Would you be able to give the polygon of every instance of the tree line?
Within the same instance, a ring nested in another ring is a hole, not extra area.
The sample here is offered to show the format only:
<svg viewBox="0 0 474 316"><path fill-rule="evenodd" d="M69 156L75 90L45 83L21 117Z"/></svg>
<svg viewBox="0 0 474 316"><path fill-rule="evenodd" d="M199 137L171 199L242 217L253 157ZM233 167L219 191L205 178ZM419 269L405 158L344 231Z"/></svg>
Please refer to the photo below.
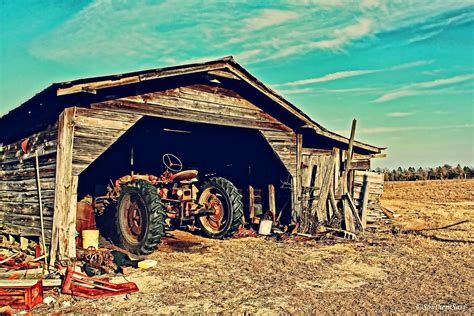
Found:
<svg viewBox="0 0 474 316"><path fill-rule="evenodd" d="M461 179L472 179L474 176L474 168L466 166L463 167L459 164L454 167L448 164L447 164L433 168L424 168L420 167L416 170L414 167L410 167L407 169L399 167L396 169L390 170L387 168L382 169L378 168L374 171L384 174L385 181L405 181L426 180L430 180Z"/></svg>

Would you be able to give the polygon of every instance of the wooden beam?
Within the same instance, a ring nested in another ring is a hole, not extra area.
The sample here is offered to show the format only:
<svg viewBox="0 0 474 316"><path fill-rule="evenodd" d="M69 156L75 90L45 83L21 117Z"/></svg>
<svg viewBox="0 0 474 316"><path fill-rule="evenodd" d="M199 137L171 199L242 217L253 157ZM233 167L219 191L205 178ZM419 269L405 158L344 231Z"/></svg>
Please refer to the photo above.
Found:
<svg viewBox="0 0 474 316"><path fill-rule="evenodd" d="M60 115L58 125L58 138L56 164L56 177L55 188L54 211L52 234L50 259L50 264L54 265L56 258L62 259L75 258L75 240L74 236L75 230L75 216L76 212L71 212L71 200L76 192L72 192L77 188L77 181L73 179L72 172L72 163L74 124L76 109L75 107L65 108Z"/></svg>

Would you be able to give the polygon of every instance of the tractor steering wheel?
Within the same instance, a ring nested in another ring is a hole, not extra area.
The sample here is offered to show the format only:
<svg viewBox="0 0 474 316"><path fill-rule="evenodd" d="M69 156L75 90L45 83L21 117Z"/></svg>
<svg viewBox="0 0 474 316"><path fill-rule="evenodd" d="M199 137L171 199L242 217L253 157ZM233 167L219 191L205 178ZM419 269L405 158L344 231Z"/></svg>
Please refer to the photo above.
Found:
<svg viewBox="0 0 474 316"><path fill-rule="evenodd" d="M168 153L167 153L162 156L162 160L164 164L167 169L173 172L178 172L182 170L183 169L183 165L180 159L176 156L172 154Z"/></svg>

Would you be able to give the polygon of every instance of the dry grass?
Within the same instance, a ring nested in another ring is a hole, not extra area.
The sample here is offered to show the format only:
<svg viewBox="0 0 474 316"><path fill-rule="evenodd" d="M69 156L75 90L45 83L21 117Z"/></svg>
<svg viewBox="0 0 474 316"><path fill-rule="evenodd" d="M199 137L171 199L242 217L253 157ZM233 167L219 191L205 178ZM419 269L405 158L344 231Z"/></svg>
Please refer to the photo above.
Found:
<svg viewBox="0 0 474 316"><path fill-rule="evenodd" d="M128 297L120 296L97 300L74 298L71 307L61 307L61 301L72 300L70 296L61 296L55 307L41 307L38 312L127 313L156 314L209 312L213 313L246 312L259 314L292 313L393 312L421 312L421 307L441 310L456 307L467 313L472 312L473 266L472 244L456 242L448 243L410 234L393 234L390 226L382 226L378 232L368 232L357 242L332 241L318 242L278 242L261 238L253 238L222 241L209 240L183 232L175 232L176 239L169 239L150 257L158 261L158 266L150 270L135 271L127 278L137 283L141 291ZM471 223L431 233L451 238L473 239L472 225L474 204L472 197L474 181L449 181L428 183L388 184L383 200L384 205L402 215L394 224L401 229L441 225L463 219L470 219ZM117 281L122 281L124 277L117 277Z"/></svg>

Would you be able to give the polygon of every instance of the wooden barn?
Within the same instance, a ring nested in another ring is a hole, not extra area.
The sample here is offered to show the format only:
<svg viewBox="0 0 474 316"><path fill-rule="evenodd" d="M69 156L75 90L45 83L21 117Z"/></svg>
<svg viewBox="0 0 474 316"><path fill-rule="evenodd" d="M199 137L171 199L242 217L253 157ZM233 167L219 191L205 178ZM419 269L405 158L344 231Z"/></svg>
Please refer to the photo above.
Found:
<svg viewBox="0 0 474 316"><path fill-rule="evenodd" d="M231 180L244 196L246 220L251 221L271 208L281 223L298 224L301 232L313 233L318 225L332 225L355 230L348 222L350 216L360 217L362 206L381 193L380 176L368 172L371 158L381 153L382 148L354 141L325 129L292 104L254 77L230 57L208 62L55 83L0 118L0 233L35 238L41 237L40 203L44 217L44 233L53 258L74 258L76 254L75 243L77 202L88 195L100 195L111 181L131 172L159 174L162 170L161 156L165 153L173 153L180 157L185 165L195 167L201 173L218 173ZM339 205L346 191L351 197L347 207ZM353 203L360 214L342 214ZM373 188L365 190L368 182L374 182ZM37 169L41 186L38 191Z"/></svg>

